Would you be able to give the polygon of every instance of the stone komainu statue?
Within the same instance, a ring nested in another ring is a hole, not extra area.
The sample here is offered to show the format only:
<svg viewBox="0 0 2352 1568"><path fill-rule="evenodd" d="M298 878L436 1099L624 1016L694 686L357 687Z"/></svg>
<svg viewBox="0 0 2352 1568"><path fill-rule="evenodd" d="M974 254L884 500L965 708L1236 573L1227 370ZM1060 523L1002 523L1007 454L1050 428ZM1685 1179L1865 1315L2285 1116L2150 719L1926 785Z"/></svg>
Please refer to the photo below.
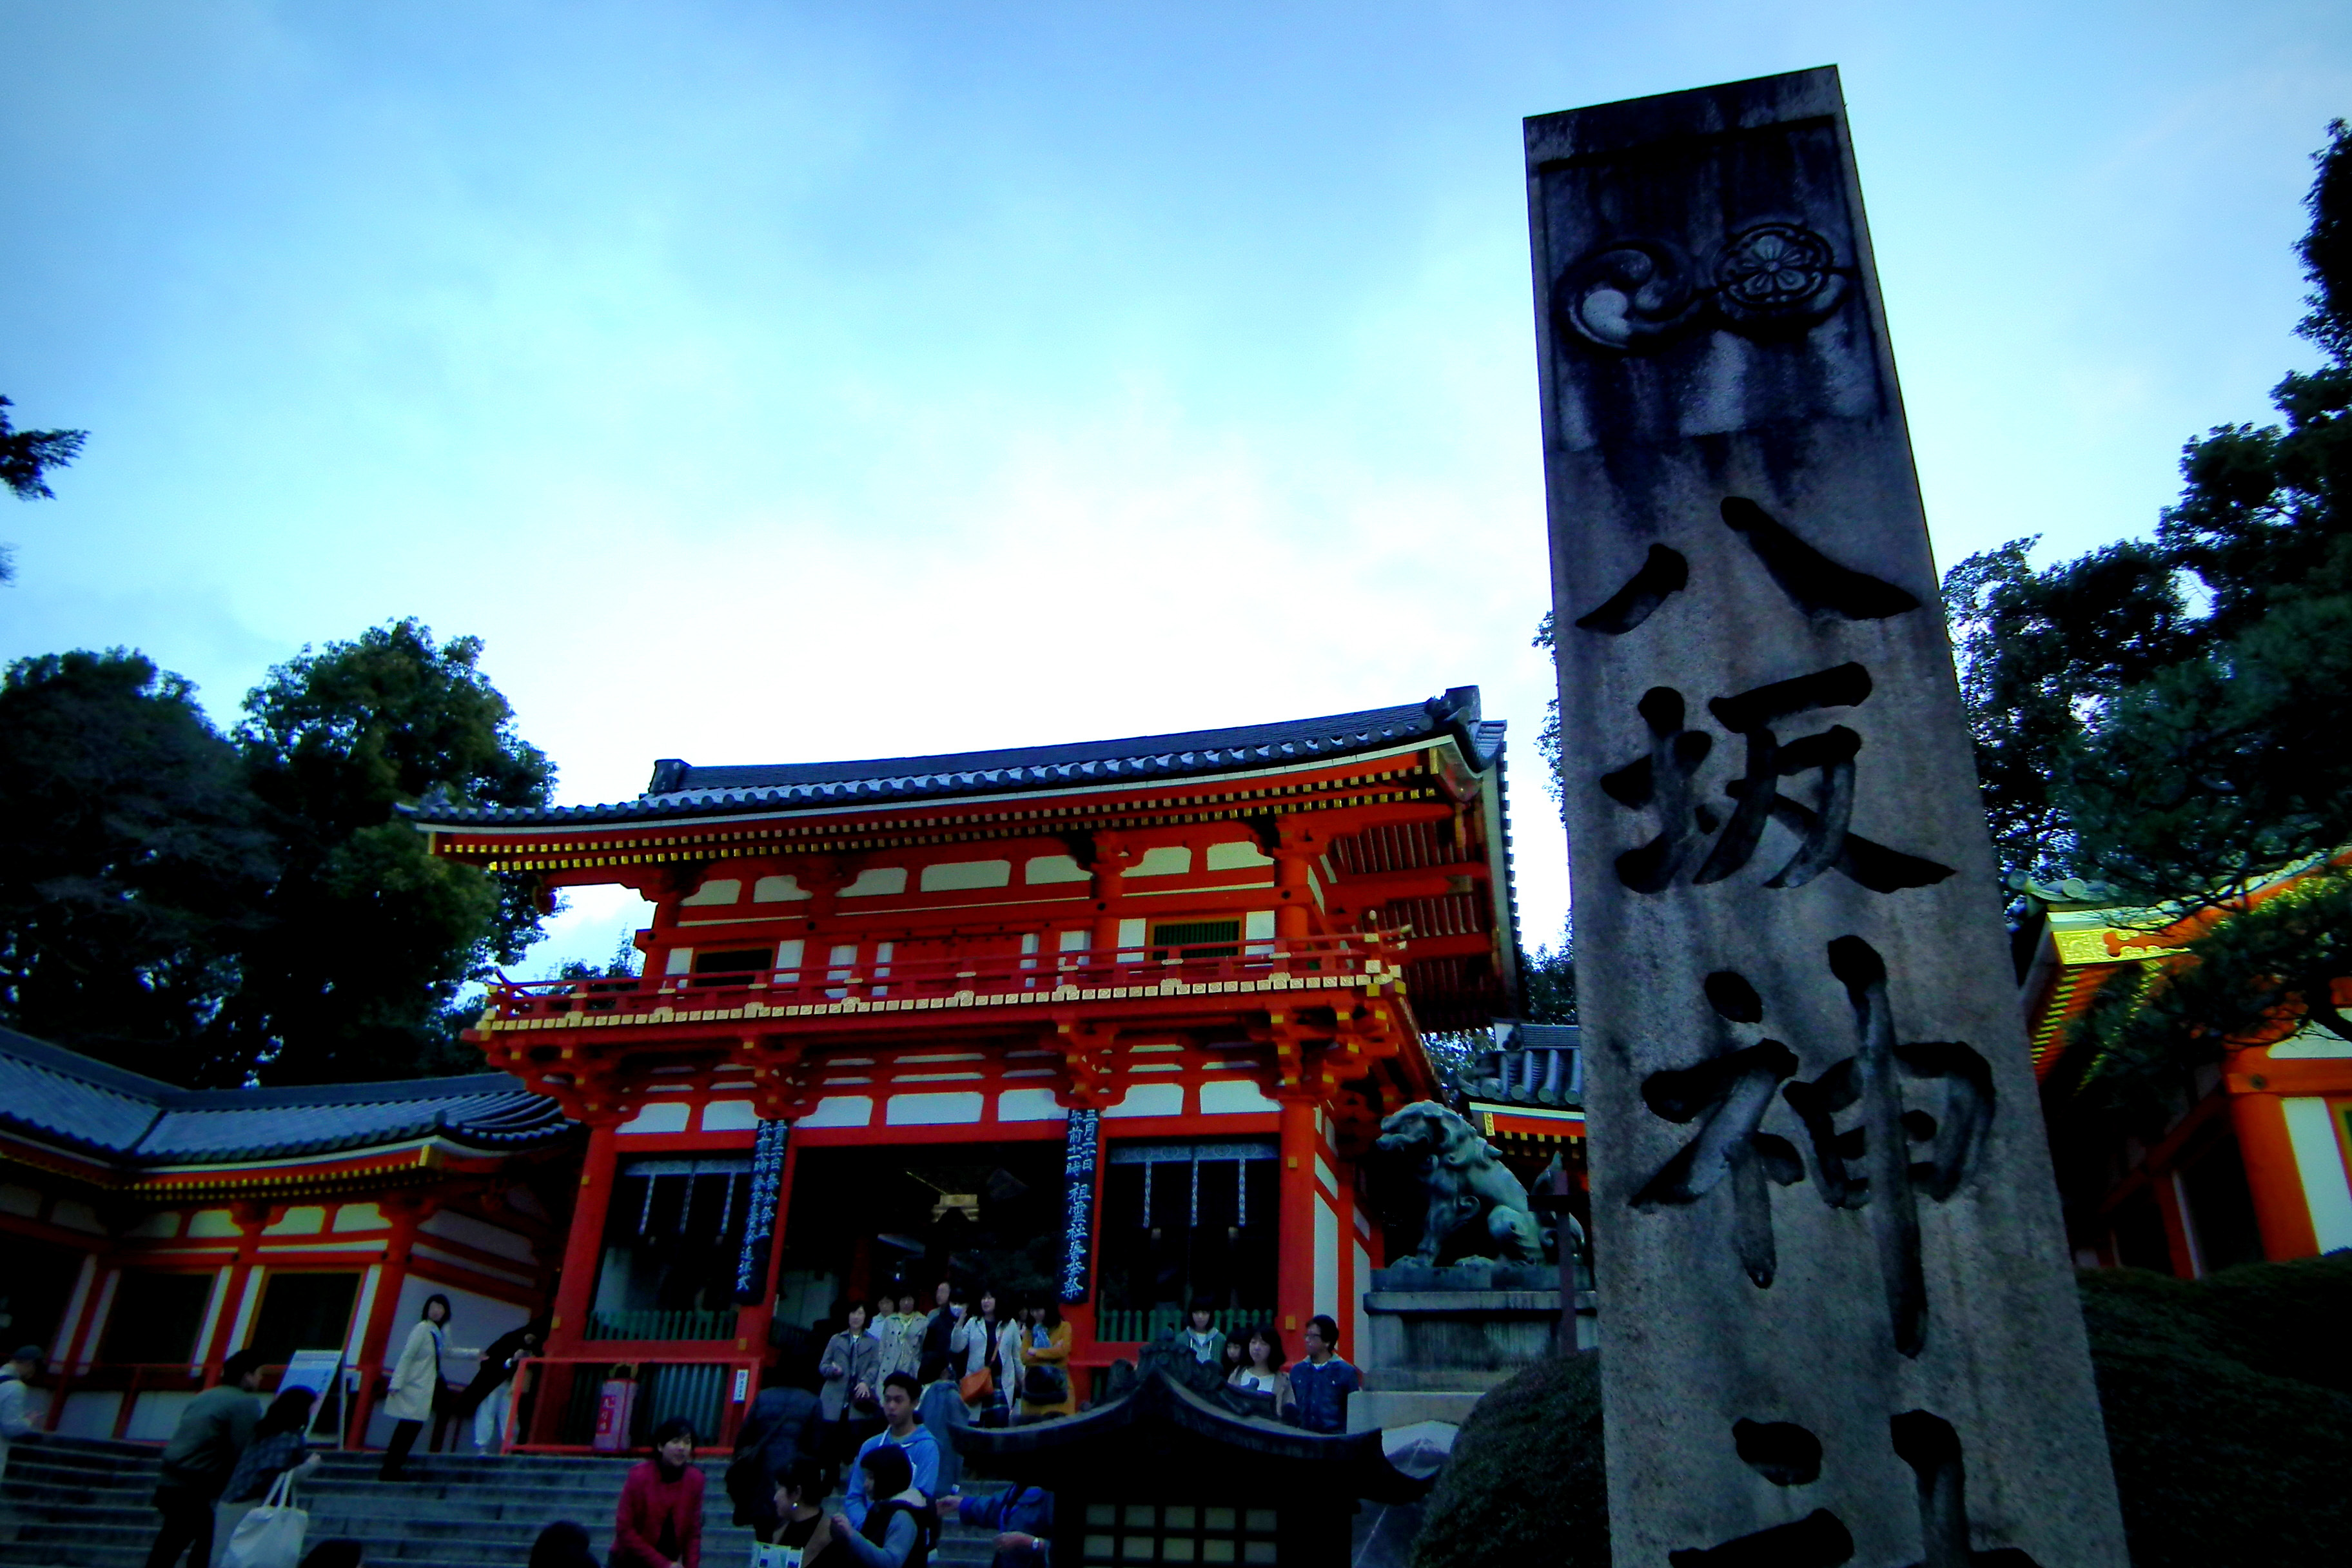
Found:
<svg viewBox="0 0 2352 1568"><path fill-rule="evenodd" d="M1488 1256L1506 1262L1540 1264L1545 1260L1540 1231L1525 1188L1462 1116L1433 1101L1423 1100L1407 1106L1384 1119L1376 1148L1388 1155L1413 1159L1428 1197L1427 1218L1417 1252L1420 1261L1433 1267L1458 1232L1471 1233L1452 1249L1461 1254Z"/></svg>

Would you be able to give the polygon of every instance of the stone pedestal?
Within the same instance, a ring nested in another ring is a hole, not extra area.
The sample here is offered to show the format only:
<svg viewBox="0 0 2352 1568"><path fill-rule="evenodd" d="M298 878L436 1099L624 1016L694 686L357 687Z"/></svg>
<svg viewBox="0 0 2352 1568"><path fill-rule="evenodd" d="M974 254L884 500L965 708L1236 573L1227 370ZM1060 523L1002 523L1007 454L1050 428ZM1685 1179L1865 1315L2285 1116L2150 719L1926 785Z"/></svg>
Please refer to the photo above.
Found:
<svg viewBox="0 0 2352 1568"><path fill-rule="evenodd" d="M1540 1266L1472 1269L1376 1269L1365 1298L1365 1336L1360 1366L1368 1387L1348 1402L1350 1431L1396 1427L1430 1420L1459 1425L1482 1395L1525 1365L1558 1351L1563 1300L1557 1268ZM1592 1292L1577 1291L1574 1303L1577 1349L1596 1343Z"/></svg>

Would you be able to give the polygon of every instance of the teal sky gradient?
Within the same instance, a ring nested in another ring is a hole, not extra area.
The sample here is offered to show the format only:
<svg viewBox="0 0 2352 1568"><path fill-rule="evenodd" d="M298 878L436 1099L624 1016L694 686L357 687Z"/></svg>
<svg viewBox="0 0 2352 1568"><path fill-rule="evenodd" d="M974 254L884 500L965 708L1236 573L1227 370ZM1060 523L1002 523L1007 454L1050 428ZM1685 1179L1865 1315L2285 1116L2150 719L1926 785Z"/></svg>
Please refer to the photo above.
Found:
<svg viewBox="0 0 2352 1568"><path fill-rule="evenodd" d="M2215 423L2265 418L2269 385L2312 355L2293 335L2309 154L2352 104L2352 9L2340 4L1141 5L666 4L0 3L0 383L23 425L87 427L90 445L47 504L0 508L19 581L0 593L0 656L129 644L195 679L221 720L273 661L402 614L488 639L487 665L575 802L634 795L656 756L727 763L889 754L1174 730L1391 704L1472 681L1514 726L1517 856L1528 942L1558 931L1568 899L1562 840L1531 763L1549 673L1527 640L1548 599L1518 120L1526 114L1830 62L1841 65L1939 562L2033 532L2053 554L2152 527L2184 439ZM608 952L631 907L585 897L528 965Z"/></svg>

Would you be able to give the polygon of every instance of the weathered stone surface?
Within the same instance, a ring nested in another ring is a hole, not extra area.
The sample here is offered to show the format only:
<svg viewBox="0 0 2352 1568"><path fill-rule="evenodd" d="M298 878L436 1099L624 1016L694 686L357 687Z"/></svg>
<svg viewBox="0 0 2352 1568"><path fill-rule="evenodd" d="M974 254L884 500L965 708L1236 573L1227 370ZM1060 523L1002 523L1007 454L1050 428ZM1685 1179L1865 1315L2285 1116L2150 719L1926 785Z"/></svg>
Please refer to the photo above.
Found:
<svg viewBox="0 0 2352 1568"><path fill-rule="evenodd" d="M2112 1483L1996 901L1995 885L1834 69L1821 69L1529 120L1527 143L1584 1051L1614 1561L1648 1565L1743 1539L1740 1562L1963 1564L1971 1550L2020 1549L2042 1568L2125 1563Z"/></svg>

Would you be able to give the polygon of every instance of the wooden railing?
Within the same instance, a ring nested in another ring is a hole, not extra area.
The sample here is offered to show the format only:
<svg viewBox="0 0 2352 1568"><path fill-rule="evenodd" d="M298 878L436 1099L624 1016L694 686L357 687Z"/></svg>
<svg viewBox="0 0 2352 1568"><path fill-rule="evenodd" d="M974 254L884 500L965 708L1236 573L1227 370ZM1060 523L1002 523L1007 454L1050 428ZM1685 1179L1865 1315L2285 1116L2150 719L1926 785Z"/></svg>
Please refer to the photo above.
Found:
<svg viewBox="0 0 2352 1568"><path fill-rule="evenodd" d="M986 960L946 959L829 963L814 958L796 968L723 973L520 982L502 976L489 991L490 1014L499 1021L552 1018L573 1015L627 1018L694 1010L732 1011L757 1003L768 1008L897 1001L946 1002L1026 995L1043 1003L1072 993L1222 985L1277 989L1294 984L1324 984L1336 977L1398 978L1405 943L1375 933L1286 942L1242 942L1214 952L1170 952L1159 958L1145 951L1010 955Z"/></svg>
<svg viewBox="0 0 2352 1568"><path fill-rule="evenodd" d="M1189 1319L1188 1310L1177 1304L1165 1304L1141 1309L1099 1308L1097 1312L1095 1338L1098 1343L1143 1342L1167 1335ZM1222 1308L1213 1314L1212 1324L1231 1337L1247 1333L1252 1327L1274 1321L1272 1308Z"/></svg>
<svg viewBox="0 0 2352 1568"><path fill-rule="evenodd" d="M731 1310L644 1310L610 1312L592 1311L585 1338L589 1341L689 1342L731 1340L736 1336L739 1316Z"/></svg>

